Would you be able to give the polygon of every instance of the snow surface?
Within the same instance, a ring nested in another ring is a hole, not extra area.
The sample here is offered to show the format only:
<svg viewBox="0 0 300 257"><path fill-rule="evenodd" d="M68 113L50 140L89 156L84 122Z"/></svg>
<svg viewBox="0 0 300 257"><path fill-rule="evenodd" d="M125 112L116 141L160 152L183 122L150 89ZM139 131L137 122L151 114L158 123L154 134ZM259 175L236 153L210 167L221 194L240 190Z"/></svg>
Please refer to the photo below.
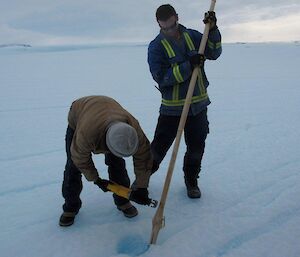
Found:
<svg viewBox="0 0 300 257"><path fill-rule="evenodd" d="M129 220L116 210L110 193L105 194L85 180L82 195L83 206L73 226L66 228L58 227L58 220L62 210L61 184L65 162L64 137L67 124L67 114L71 102L78 97L89 95L107 95L116 99L137 118L148 137L152 140L158 115L160 96L150 75L146 61L147 46L139 45L133 46L34 47L29 48L7 47L0 49L0 159L1 169L0 192L0 257L23 256L34 257L59 256L86 257L132 256L205 257L300 257L300 251L300 155L300 115L300 78L299 74L300 48L299 43L281 44L224 44L222 56L216 62L207 61L206 70L210 83L209 92L212 102L209 108L210 132L205 153L200 181L203 195L200 200L190 200L186 196L181 167L185 148L182 141L165 209L166 225L159 235L157 244L148 248L152 218L156 209L138 205L139 216ZM150 196L159 200L170 157L169 153L158 172L150 179ZM97 155L94 159L102 177L107 178L106 166L103 161L103 156ZM134 178L131 159L127 158L129 177Z"/></svg>

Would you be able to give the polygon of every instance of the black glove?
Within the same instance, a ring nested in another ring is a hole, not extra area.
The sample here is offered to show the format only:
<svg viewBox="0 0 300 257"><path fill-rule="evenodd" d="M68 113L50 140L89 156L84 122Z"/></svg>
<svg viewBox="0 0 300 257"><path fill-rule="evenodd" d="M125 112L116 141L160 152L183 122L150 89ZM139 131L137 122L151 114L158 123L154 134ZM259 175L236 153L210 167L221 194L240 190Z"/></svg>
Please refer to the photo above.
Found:
<svg viewBox="0 0 300 257"><path fill-rule="evenodd" d="M153 160L151 171L151 174L155 173L159 168L160 164L155 160Z"/></svg>
<svg viewBox="0 0 300 257"><path fill-rule="evenodd" d="M147 188L138 188L134 190L133 189L130 195L129 200L131 200L139 204L145 205L149 205L151 204L151 200L148 196L149 193L148 192Z"/></svg>
<svg viewBox="0 0 300 257"><path fill-rule="evenodd" d="M212 31L218 28L217 25L217 19L215 15L215 12L213 11L209 11L205 13L203 21L205 24L210 23L210 31Z"/></svg>
<svg viewBox="0 0 300 257"><path fill-rule="evenodd" d="M189 57L189 61L192 68L193 69L197 66L203 67L204 66L205 56L202 54L196 53L198 54L192 55L194 56Z"/></svg>
<svg viewBox="0 0 300 257"><path fill-rule="evenodd" d="M109 180L102 179L99 177L95 182L94 180L94 184L98 186L99 188L105 192L109 191L107 188L107 187L110 182Z"/></svg>

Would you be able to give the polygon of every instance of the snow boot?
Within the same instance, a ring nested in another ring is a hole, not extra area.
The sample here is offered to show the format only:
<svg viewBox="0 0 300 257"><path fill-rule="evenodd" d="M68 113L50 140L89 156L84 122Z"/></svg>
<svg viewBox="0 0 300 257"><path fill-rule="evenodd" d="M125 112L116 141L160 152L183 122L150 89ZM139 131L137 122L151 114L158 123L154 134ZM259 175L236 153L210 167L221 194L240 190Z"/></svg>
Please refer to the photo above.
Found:
<svg viewBox="0 0 300 257"><path fill-rule="evenodd" d="M75 220L76 213L72 212L64 212L61 216L59 221L59 225L64 227L71 226L74 222L74 218Z"/></svg>
<svg viewBox="0 0 300 257"><path fill-rule="evenodd" d="M123 212L124 216L128 218L132 218L138 215L138 211L137 211L136 207L135 207L129 202L125 204L120 206L117 206L117 209Z"/></svg>
<svg viewBox="0 0 300 257"><path fill-rule="evenodd" d="M201 196L201 192L199 186L198 188L198 183L196 178L194 179L187 179L185 176L185 181L187 192L188 197L193 199L196 198L200 198Z"/></svg>

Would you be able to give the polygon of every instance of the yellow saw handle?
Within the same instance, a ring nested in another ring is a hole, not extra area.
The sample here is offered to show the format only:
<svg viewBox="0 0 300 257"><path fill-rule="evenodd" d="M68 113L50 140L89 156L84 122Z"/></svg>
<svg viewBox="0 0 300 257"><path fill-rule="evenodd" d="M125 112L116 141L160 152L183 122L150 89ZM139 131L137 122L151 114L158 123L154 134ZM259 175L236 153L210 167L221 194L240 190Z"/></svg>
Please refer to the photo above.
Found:
<svg viewBox="0 0 300 257"><path fill-rule="evenodd" d="M124 186L113 183L109 183L107 187L108 190L124 198L129 199L131 191L133 191L129 188L125 187Z"/></svg>
<svg viewBox="0 0 300 257"><path fill-rule="evenodd" d="M120 196L129 200L130 200L130 195L132 191L132 189L128 188L110 181L111 182L107 185L107 189L112 192L119 196ZM150 207L155 208L157 207L158 201L157 200L149 199L151 200L149 204Z"/></svg>

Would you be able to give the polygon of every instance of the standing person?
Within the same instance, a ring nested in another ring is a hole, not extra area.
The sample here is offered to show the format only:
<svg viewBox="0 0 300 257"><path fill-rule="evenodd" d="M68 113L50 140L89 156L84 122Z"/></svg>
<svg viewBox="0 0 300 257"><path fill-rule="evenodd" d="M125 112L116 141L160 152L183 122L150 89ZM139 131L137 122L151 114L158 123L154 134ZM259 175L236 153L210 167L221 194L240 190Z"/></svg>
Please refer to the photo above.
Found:
<svg viewBox="0 0 300 257"><path fill-rule="evenodd" d="M108 167L109 179L118 184L128 187L130 186L130 180L128 176L123 157L133 156L134 170L136 177L130 199L140 204L149 204L148 190L149 178L151 174L152 162L150 143L141 128L137 120L118 103L114 99L103 96L89 96L78 99L72 103L68 117L68 126L66 134L66 144L67 162L65 167L63 184L62 185L62 193L65 200L63 207L63 213L60 218L59 224L62 226L69 226L73 224L76 215L81 207L80 194L82 190L82 182L81 178L83 174L88 181L92 181L101 189L106 193L109 180L101 179L92 159L92 154L105 154L105 163ZM138 212L128 199L113 194L113 198L117 208L122 211L125 216L129 218L136 216Z"/></svg>
<svg viewBox="0 0 300 257"><path fill-rule="evenodd" d="M209 12L205 14L204 23L209 23L210 29L207 44L204 55L197 54L201 42L202 34L195 30L189 29L178 23L178 15L173 7L170 4L160 5L156 12L156 17L160 30L159 35L149 44L148 51L148 63L153 79L158 83L162 98L160 109L160 113L153 140L151 144L151 149L155 165L157 170L161 162L175 139L192 72L196 66L200 66L198 77L193 95L192 100L184 130L184 137L187 148L185 154L183 167L185 184L187 189L187 195L191 198L201 198L201 193L197 179L198 179L201 167L201 163L204 152L206 138L209 131L207 115L207 107L210 103L207 91L209 83L206 77L204 69L204 63L205 59L216 60L220 55L222 51L221 44L221 35L216 23L217 20L214 12Z"/></svg>

